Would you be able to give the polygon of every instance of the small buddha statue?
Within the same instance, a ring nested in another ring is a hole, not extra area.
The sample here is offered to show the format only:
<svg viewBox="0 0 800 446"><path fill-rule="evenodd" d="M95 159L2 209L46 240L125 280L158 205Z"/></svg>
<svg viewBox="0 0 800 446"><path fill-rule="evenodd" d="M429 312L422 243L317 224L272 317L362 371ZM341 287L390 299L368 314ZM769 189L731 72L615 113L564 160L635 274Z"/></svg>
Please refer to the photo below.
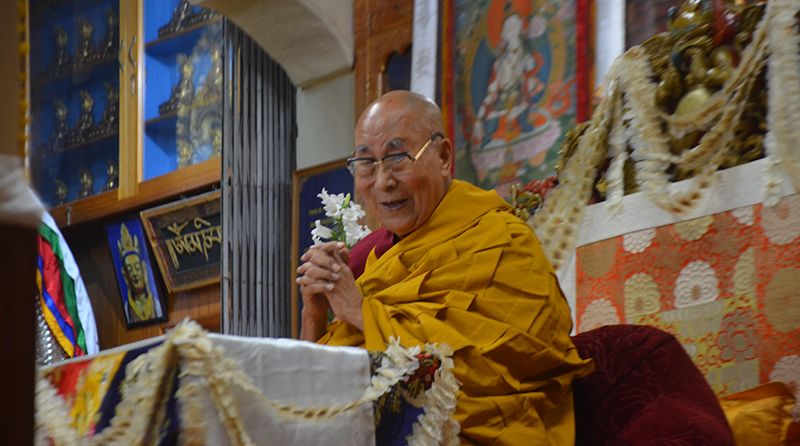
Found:
<svg viewBox="0 0 800 446"><path fill-rule="evenodd" d="M53 32L55 41L55 50L46 70L39 75L40 80L45 80L56 76L65 71L69 70L71 58L67 48L69 37L61 25L53 28Z"/></svg>
<svg viewBox="0 0 800 446"><path fill-rule="evenodd" d="M158 31L158 36L161 37L180 31L188 26L189 26L189 19L194 13L192 5L186 0L181 0L180 2L173 11L173 15L167 25L162 26Z"/></svg>
<svg viewBox="0 0 800 446"><path fill-rule="evenodd" d="M180 108L192 106L194 96L194 86L192 77L194 72L194 66L192 58L183 54L179 54L177 59L179 66L181 75L177 84L173 86L171 96L169 100L159 105L159 113L164 114L176 111Z"/></svg>
<svg viewBox="0 0 800 446"><path fill-rule="evenodd" d="M66 121L68 110L64 103L58 99L54 99L54 108L56 121L49 139L38 148L38 154L47 154L59 151L64 144L64 140L70 131L69 127Z"/></svg>
<svg viewBox="0 0 800 446"><path fill-rule="evenodd" d="M193 164L194 148L188 138L184 137L179 137L177 141L178 149L178 169L184 168L189 166Z"/></svg>
<svg viewBox="0 0 800 446"><path fill-rule="evenodd" d="M212 145L212 149L209 155L209 159L221 156L222 144L222 132L219 124L213 124L209 130L209 133Z"/></svg>
<svg viewBox="0 0 800 446"><path fill-rule="evenodd" d="M68 188L65 182L59 179L55 178L54 177L56 200L56 206L65 205L68 194Z"/></svg>
<svg viewBox="0 0 800 446"><path fill-rule="evenodd" d="M78 120L75 124L71 132L65 141L65 145L71 145L83 142L89 135L94 126L94 119L93 114L94 100L91 94L88 90L84 90L80 91L82 111Z"/></svg>
<svg viewBox="0 0 800 446"><path fill-rule="evenodd" d="M77 199L86 198L94 195L93 186L94 181L93 176L90 170L84 166L79 169L80 174L80 178L81 188L78 193Z"/></svg>
<svg viewBox="0 0 800 446"><path fill-rule="evenodd" d="M211 47L210 52L212 64L203 84L203 85L197 93L195 102L206 103L221 98L223 85L221 51L219 46L215 44Z"/></svg>
<svg viewBox="0 0 800 446"><path fill-rule="evenodd" d="M107 103L97 127L96 133L94 132L97 136L115 132L119 129L119 91L115 82L104 82L104 85L106 92Z"/></svg>
<svg viewBox="0 0 800 446"><path fill-rule="evenodd" d="M94 27L86 17L79 17L78 20L79 40L76 47L75 54L73 58L73 67L77 68L85 64L90 63L96 60L98 55L93 39Z"/></svg>
<svg viewBox="0 0 800 446"><path fill-rule="evenodd" d="M103 192L109 191L117 188L119 184L118 177L118 169L117 164L110 158L106 158L107 168L107 179L102 189Z"/></svg>
<svg viewBox="0 0 800 446"><path fill-rule="evenodd" d="M119 51L119 17L117 11L113 8L110 7L105 10L106 22L106 32L99 43L98 52L103 58L109 58L117 55Z"/></svg>

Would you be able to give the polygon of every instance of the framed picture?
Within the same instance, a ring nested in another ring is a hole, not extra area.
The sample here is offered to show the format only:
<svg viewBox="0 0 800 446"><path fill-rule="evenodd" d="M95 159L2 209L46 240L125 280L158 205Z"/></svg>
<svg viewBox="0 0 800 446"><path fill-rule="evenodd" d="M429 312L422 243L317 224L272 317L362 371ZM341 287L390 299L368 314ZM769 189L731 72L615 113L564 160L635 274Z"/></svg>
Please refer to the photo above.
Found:
<svg viewBox="0 0 800 446"><path fill-rule="evenodd" d="M153 264L140 218L133 218L106 226L106 233L120 292L122 307L128 329L166 321L168 320L166 303L161 294L152 265Z"/></svg>
<svg viewBox="0 0 800 446"><path fill-rule="evenodd" d="M593 35L594 0L444 0L442 19L442 70L441 99L448 133L456 146L456 177L488 190L495 189L502 197L510 197L509 186L516 183L523 184L553 176L560 148L569 130L590 116L594 62Z"/></svg>
<svg viewBox="0 0 800 446"><path fill-rule="evenodd" d="M168 291L172 293L200 287L220 281L221 247L221 232L220 191L218 190L143 211L140 214L149 241Z"/></svg>
<svg viewBox="0 0 800 446"><path fill-rule="evenodd" d="M346 158L295 172L293 176L293 206L292 239L292 284L296 278L296 269L300 264L299 258L313 244L311 231L315 226L316 220L325 220L326 216L321 200L317 196L324 187L331 194L353 194L354 188L354 181L346 166ZM299 290L297 286L292 286L292 336L296 339L299 335L300 310L302 310L302 300L299 295Z"/></svg>

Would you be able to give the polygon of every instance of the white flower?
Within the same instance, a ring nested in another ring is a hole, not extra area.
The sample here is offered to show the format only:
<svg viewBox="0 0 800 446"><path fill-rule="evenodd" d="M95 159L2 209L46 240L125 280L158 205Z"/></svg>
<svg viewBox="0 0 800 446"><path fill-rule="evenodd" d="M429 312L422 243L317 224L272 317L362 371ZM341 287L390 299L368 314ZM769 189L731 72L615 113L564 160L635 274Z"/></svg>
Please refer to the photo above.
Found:
<svg viewBox="0 0 800 446"><path fill-rule="evenodd" d="M626 280L624 286L625 308L625 317L629 318L644 315L656 313L660 311L660 295L657 284L653 278L645 273L636 273Z"/></svg>
<svg viewBox="0 0 800 446"><path fill-rule="evenodd" d="M632 253L637 253L642 252L650 246L656 234L656 229L654 228L625 234L623 237L623 247L625 251Z"/></svg>
<svg viewBox="0 0 800 446"><path fill-rule="evenodd" d="M337 240L345 242L346 246L351 248L362 239L371 232L367 227L358 224L358 220L366 215L357 203L352 202L350 194L330 195L324 187L318 196L321 200L325 210L326 216L333 220L332 228L326 227L318 219L315 223L315 227L312 231L313 244L317 245L329 240Z"/></svg>
<svg viewBox="0 0 800 446"><path fill-rule="evenodd" d="M762 226L767 236L772 243L779 245L785 245L795 240L800 234L800 196L796 196L784 197L775 207L762 206Z"/></svg>
<svg viewBox="0 0 800 446"><path fill-rule="evenodd" d="M675 297L674 306L677 308L683 308L713 301L719 296L719 283L714 270L706 261L697 260L689 263L682 269L675 283L674 293Z"/></svg>
<svg viewBox="0 0 800 446"><path fill-rule="evenodd" d="M329 239L333 238L333 231L329 228L321 224L321 220L315 220L315 228L311 231L313 243L316 245L323 243L323 239Z"/></svg>
<svg viewBox="0 0 800 446"><path fill-rule="evenodd" d="M365 237L370 233L370 230L365 227L354 222L349 222L344 227L346 238L345 245L352 247L359 241Z"/></svg>
<svg viewBox="0 0 800 446"><path fill-rule="evenodd" d="M319 195L317 195L321 200L324 206L325 212L327 216L337 219L341 217L341 213L346 199L349 200L343 193L335 195L330 195L324 187Z"/></svg>
<svg viewBox="0 0 800 446"><path fill-rule="evenodd" d="M616 307L607 299L599 299L593 301L588 305L581 318L580 331L584 332L607 325L615 325L620 323L620 318Z"/></svg>
<svg viewBox="0 0 800 446"><path fill-rule="evenodd" d="M785 356L776 363L769 375L770 381L780 381L786 384L790 389L796 399L800 399L800 358L796 355ZM800 405L795 404L789 412L793 417L795 422L800 422Z"/></svg>
<svg viewBox="0 0 800 446"><path fill-rule="evenodd" d="M735 209L731 211L731 215L736 218L739 223L748 226L752 226L754 223L754 210L753 206L746 206L744 207Z"/></svg>

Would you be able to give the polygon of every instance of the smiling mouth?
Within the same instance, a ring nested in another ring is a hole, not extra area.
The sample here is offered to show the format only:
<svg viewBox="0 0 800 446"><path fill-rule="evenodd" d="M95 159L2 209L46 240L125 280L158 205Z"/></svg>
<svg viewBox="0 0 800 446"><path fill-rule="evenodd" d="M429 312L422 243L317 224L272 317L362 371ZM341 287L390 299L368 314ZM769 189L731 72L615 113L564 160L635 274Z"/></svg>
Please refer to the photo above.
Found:
<svg viewBox="0 0 800 446"><path fill-rule="evenodd" d="M396 210L403 206L407 201L407 199L395 201L387 202L382 202L381 205L382 206L387 210L391 211Z"/></svg>

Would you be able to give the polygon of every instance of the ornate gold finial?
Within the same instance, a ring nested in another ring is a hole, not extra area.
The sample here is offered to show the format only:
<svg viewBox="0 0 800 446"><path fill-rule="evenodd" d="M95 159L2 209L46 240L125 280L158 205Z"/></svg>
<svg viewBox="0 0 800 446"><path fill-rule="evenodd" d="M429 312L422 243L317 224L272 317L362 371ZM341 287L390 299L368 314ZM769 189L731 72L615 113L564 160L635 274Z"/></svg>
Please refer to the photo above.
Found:
<svg viewBox="0 0 800 446"><path fill-rule="evenodd" d="M133 239L124 223L121 226L120 232L121 236L117 243L120 255L123 260L128 254L136 253L138 257L140 254L139 246L138 237L134 236Z"/></svg>

